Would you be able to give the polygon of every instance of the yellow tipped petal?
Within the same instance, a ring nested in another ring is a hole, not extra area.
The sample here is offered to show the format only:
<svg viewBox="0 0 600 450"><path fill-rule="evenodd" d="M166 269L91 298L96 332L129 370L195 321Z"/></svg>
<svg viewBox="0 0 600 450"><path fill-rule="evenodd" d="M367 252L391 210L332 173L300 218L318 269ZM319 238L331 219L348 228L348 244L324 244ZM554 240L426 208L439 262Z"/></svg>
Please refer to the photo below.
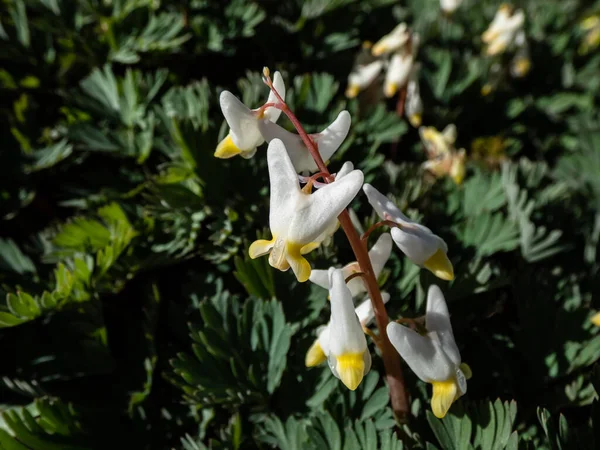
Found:
<svg viewBox="0 0 600 450"><path fill-rule="evenodd" d="M362 43L362 48L365 49L370 49L373 45L373 43L372 42L367 40Z"/></svg>
<svg viewBox="0 0 600 450"><path fill-rule="evenodd" d="M307 244L302 247L300 251L302 255L308 254L309 253L314 250L320 246L320 243L318 242L312 242L308 244Z"/></svg>
<svg viewBox="0 0 600 450"><path fill-rule="evenodd" d="M591 318L591 322L595 325L599 327L600 327L600 311L593 316Z"/></svg>
<svg viewBox="0 0 600 450"><path fill-rule="evenodd" d="M349 85L346 90L345 93L346 97L350 98L354 98L359 94L360 90L359 86L357 85Z"/></svg>
<svg viewBox="0 0 600 450"><path fill-rule="evenodd" d="M516 76L521 77L525 76L529 71L531 66L531 61L527 58L519 58L514 64L514 72Z"/></svg>
<svg viewBox="0 0 600 450"><path fill-rule="evenodd" d="M436 417L442 419L447 413L453 402L457 397L458 390L455 380L448 380L447 381L437 382L433 381L433 392L431 402L432 411Z"/></svg>
<svg viewBox="0 0 600 450"><path fill-rule="evenodd" d="M311 271L311 267L307 260L302 256L302 251L303 245L291 242L287 242L286 246L287 260L293 271L296 277L299 282L305 282L309 279Z"/></svg>
<svg viewBox="0 0 600 450"><path fill-rule="evenodd" d="M591 16L581 21L580 25L583 29L587 30L595 27L599 25L600 25L600 17L596 16Z"/></svg>
<svg viewBox="0 0 600 450"><path fill-rule="evenodd" d="M372 48L372 50L371 51L373 56L380 56L387 51L387 46L380 44L375 44Z"/></svg>
<svg viewBox="0 0 600 450"><path fill-rule="evenodd" d="M273 244L271 251L269 255L269 264L273 267L281 271L286 271L290 268L290 264L288 262L286 258L286 246L285 242L281 239L277 239Z"/></svg>
<svg viewBox="0 0 600 450"><path fill-rule="evenodd" d="M275 237L271 240L257 240L252 243L249 248L249 256L253 259L265 255L271 251L275 242Z"/></svg>
<svg viewBox="0 0 600 450"><path fill-rule="evenodd" d="M398 89L398 87L396 83L386 83L386 84L384 88L384 95L389 98L393 96L394 96Z"/></svg>
<svg viewBox="0 0 600 450"><path fill-rule="evenodd" d="M461 363L460 368L463 373L465 377L465 379L470 380L468 379L472 378L472 371L469 365L465 363Z"/></svg>
<svg viewBox="0 0 600 450"><path fill-rule="evenodd" d="M263 67L263 75L266 77L270 77L270 70L267 66Z"/></svg>
<svg viewBox="0 0 600 450"><path fill-rule="evenodd" d="M242 153L242 150L240 149L234 144L230 134L228 134L226 138L221 141L218 145L214 154L215 157L223 159L227 159Z"/></svg>
<svg viewBox="0 0 600 450"><path fill-rule="evenodd" d="M355 390L358 387L362 380L364 375L364 359L362 353L347 353L336 357L337 363L337 367L336 367L339 377L346 387L351 390Z"/></svg>
<svg viewBox="0 0 600 450"><path fill-rule="evenodd" d="M313 367L322 364L326 360L326 356L321 346L317 339L310 348L306 354L305 361L306 367Z"/></svg>
<svg viewBox="0 0 600 450"><path fill-rule="evenodd" d="M456 184L459 185L463 182L466 172L464 157L464 153L461 155L454 157L450 172L450 175Z"/></svg>
<svg viewBox="0 0 600 450"><path fill-rule="evenodd" d="M454 274L453 267L445 252L441 249L438 249L423 265L426 269L430 270L433 274L440 278L444 280L450 281L454 279Z"/></svg>
<svg viewBox="0 0 600 450"><path fill-rule="evenodd" d="M421 114L414 114L410 116L409 117L408 119L412 126L415 127L415 128L420 126L422 122L422 118Z"/></svg>

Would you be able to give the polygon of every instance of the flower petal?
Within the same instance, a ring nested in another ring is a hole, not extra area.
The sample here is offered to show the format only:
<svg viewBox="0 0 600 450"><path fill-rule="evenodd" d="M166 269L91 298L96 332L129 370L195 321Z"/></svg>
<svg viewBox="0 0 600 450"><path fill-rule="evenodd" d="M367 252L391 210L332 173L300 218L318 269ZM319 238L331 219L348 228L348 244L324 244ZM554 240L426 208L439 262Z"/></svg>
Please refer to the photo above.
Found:
<svg viewBox="0 0 600 450"><path fill-rule="evenodd" d="M388 233L384 233L379 237L374 246L370 249L368 254L372 264L374 272L376 277L380 277L379 276L385 264L388 260L390 256L393 243L391 235Z"/></svg>
<svg viewBox="0 0 600 450"><path fill-rule="evenodd" d="M270 240L257 240L253 242L249 248L249 256L253 259L263 256L270 252L273 247L275 243L275 239Z"/></svg>
<svg viewBox="0 0 600 450"><path fill-rule="evenodd" d="M407 83L413 63L413 58L412 54L406 55L394 54L391 59L386 75L384 86L384 93L387 97L391 97L401 88Z"/></svg>
<svg viewBox="0 0 600 450"><path fill-rule="evenodd" d="M383 220L391 220L403 224L413 222L406 216L405 216L395 204L370 184L364 183L363 190L367 197L369 202L379 216Z"/></svg>
<svg viewBox="0 0 600 450"><path fill-rule="evenodd" d="M278 139L273 139L269 145L267 151L267 158L270 182L270 228L273 233L285 238L287 233L287 229L292 219L298 200L301 195L297 175L282 141ZM313 239L310 239L304 243L308 243Z"/></svg>
<svg viewBox="0 0 600 450"><path fill-rule="evenodd" d="M355 312L351 293L347 286L341 269L330 269L329 273L330 277L331 318L329 326L330 330L329 342L330 350L330 354L336 357L343 354L362 354L367 347L366 339L358 318Z"/></svg>
<svg viewBox="0 0 600 450"><path fill-rule="evenodd" d="M424 231L414 223L409 226L398 228L392 228L391 235L396 244L411 261L421 267L435 254L439 247L438 242L435 235L429 231Z"/></svg>
<svg viewBox="0 0 600 450"><path fill-rule="evenodd" d="M428 291L426 311L426 327L430 335L437 337L441 344L442 349L444 352L456 366L460 366L461 358L459 350L455 342L447 305L441 290L437 285L431 285Z"/></svg>
<svg viewBox="0 0 600 450"><path fill-rule="evenodd" d="M408 365L419 378L426 382L439 381L443 381L448 379L455 374L455 367L451 360L441 351L439 343L435 342L428 336L422 336L415 331L407 327L391 321L387 326L387 334L392 344Z"/></svg>
<svg viewBox="0 0 600 450"><path fill-rule="evenodd" d="M397 50L407 42L410 36L407 28L407 24L403 22L398 25L390 32L373 45L372 50L372 54L375 56L380 56L386 53L392 52Z"/></svg>
<svg viewBox="0 0 600 450"><path fill-rule="evenodd" d="M337 173L336 176L336 180L338 180L342 178L354 170L354 167L352 162L348 161L346 162L345 162Z"/></svg>
<svg viewBox="0 0 600 450"><path fill-rule="evenodd" d="M326 289L329 289L329 279L328 270L323 270L315 269L311 271L310 281L317 285Z"/></svg>
<svg viewBox="0 0 600 450"><path fill-rule="evenodd" d="M349 112L344 110L340 112L334 122L333 122L324 130L322 132L312 136L315 140L318 146L318 150L323 160L326 161L330 159L340 146L346 137L348 133L351 123L351 118Z"/></svg>
<svg viewBox="0 0 600 450"><path fill-rule="evenodd" d="M305 199L305 205L296 210L293 221L289 226L288 235L289 240L300 243L307 243L312 241L320 235L331 223L348 205L356 195L362 185L364 177L360 170L355 170L350 173L339 180L327 185Z"/></svg>
<svg viewBox="0 0 600 450"><path fill-rule="evenodd" d="M294 167L295 171L299 173L307 171L314 172L318 170L317 166L309 151L298 134L293 133L274 123L268 120L261 120L258 125L264 139L269 143L274 139L279 139L283 142Z"/></svg>
<svg viewBox="0 0 600 450"><path fill-rule="evenodd" d="M282 99L285 100L286 90L284 82L282 77L279 71L275 71L273 78L273 86ZM265 110L264 115L267 119L273 122L277 122L278 118L279 118L282 111L278 108L270 107ZM279 103L274 93L271 91L269 95L266 103Z"/></svg>
<svg viewBox="0 0 600 450"><path fill-rule="evenodd" d="M320 344L318 338L312 345L307 352L305 358L305 363L306 367L313 367L321 364L327 360L327 358Z"/></svg>
<svg viewBox="0 0 600 450"><path fill-rule="evenodd" d="M228 134L218 145L215 151L214 156L222 159L227 159L240 154L242 150L236 146L232 139L231 134Z"/></svg>
<svg viewBox="0 0 600 450"><path fill-rule="evenodd" d="M452 264L449 259L445 251L440 248L438 248L433 255L426 259L422 264L422 266L430 271L439 278L444 279L442 280L450 281L454 279L454 272Z"/></svg>
<svg viewBox="0 0 600 450"><path fill-rule="evenodd" d="M250 151L261 145L264 141L258 127L258 120L254 113L232 94L228 91L223 91L220 96L220 105L224 116L230 128L230 134L234 144L242 151Z"/></svg>
<svg viewBox="0 0 600 450"><path fill-rule="evenodd" d="M375 316L371 300L372 299L368 298L361 303L354 309L357 315L362 326L368 326L373 320ZM381 292L382 298L384 304L388 302L390 298L390 294L386 292Z"/></svg>
<svg viewBox="0 0 600 450"><path fill-rule="evenodd" d="M452 404L457 397L458 389L456 382L453 379L445 381L437 382L432 382L433 390L431 402L432 411L437 418L444 418Z"/></svg>

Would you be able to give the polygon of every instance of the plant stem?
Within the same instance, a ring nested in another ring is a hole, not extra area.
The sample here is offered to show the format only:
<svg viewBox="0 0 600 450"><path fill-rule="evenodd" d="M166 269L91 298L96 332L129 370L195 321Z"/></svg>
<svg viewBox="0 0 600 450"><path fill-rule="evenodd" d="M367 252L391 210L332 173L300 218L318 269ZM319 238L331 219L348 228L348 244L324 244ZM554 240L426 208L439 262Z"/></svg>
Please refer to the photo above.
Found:
<svg viewBox="0 0 600 450"><path fill-rule="evenodd" d="M406 423L409 415L409 402L408 395L404 382L399 354L395 350L388 338L386 330L389 320L373 268L368 253L367 247L352 224L348 211L346 209L337 217L347 237L362 272L368 295L371 300L379 333L379 347L381 351L385 369L387 382L390 394L391 406L396 419L400 423ZM303 128L300 122L274 88L269 76L265 74L264 80L280 102L274 106L282 111L287 116L294 126L314 160L323 176L324 181L329 183L335 180L330 173L319 153L316 145Z"/></svg>

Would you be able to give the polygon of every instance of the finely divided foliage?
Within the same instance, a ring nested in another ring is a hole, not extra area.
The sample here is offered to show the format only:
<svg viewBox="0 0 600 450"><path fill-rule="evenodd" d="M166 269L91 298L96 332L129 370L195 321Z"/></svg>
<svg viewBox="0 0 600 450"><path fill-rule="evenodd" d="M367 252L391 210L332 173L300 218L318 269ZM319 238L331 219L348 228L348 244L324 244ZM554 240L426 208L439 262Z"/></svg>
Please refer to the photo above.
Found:
<svg viewBox="0 0 600 450"><path fill-rule="evenodd" d="M600 212L600 117L594 106L600 101L600 3L569 0L503 2L499 0L299 1L6 0L0 10L0 347L0 450L198 449L591 449L600 446Z"/></svg>

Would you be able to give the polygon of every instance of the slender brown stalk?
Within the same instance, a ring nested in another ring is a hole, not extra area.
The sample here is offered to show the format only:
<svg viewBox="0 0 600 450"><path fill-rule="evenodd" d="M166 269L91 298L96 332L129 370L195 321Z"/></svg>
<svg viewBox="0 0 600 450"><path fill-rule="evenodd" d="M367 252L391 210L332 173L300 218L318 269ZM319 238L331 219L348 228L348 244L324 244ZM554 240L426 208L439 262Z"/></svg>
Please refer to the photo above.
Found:
<svg viewBox="0 0 600 450"><path fill-rule="evenodd" d="M399 354L395 350L388 338L386 330L389 320L377 281L368 253L367 247L352 224L348 211L346 209L337 217L347 237L361 270L368 294L371 300L379 333L379 345L386 372L386 378L390 394L391 406L397 421L404 424L407 420L409 415L409 402L408 395L404 382ZM281 110L291 121L316 163L326 182L332 182L334 178L323 161L314 142L308 135L296 117L274 88L267 70L264 70L264 81L274 93L279 102L275 107Z"/></svg>
<svg viewBox="0 0 600 450"><path fill-rule="evenodd" d="M389 220L383 220L372 225L361 237L361 241L366 245L368 238L373 231L378 228L382 226L385 226L401 228L399 224L393 221Z"/></svg>

